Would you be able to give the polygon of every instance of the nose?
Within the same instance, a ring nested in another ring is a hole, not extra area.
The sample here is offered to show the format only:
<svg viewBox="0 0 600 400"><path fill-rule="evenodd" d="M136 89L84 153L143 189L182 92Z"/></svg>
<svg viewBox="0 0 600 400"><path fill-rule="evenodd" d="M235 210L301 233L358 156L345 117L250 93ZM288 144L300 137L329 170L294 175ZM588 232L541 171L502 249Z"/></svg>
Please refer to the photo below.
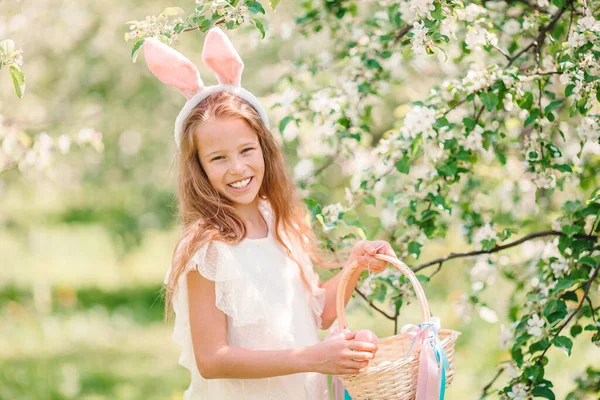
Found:
<svg viewBox="0 0 600 400"><path fill-rule="evenodd" d="M233 160L233 164L230 171L232 175L237 176L237 175L241 175L245 172L246 168L246 165L244 161L241 157L235 157Z"/></svg>

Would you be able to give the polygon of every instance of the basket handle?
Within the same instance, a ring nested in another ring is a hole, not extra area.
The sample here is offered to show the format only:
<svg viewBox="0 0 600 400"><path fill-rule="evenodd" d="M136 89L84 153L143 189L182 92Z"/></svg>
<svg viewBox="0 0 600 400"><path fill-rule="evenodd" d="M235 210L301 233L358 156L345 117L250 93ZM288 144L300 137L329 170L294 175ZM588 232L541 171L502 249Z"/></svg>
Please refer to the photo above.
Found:
<svg viewBox="0 0 600 400"><path fill-rule="evenodd" d="M372 257L389 262L409 279L414 289L421 308L421 314L423 322L429 322L431 317L428 303L422 287L418 279L410 268L406 264L394 257L382 254L377 254ZM353 275L358 270L359 264L355 259L349 266L342 269L342 274L336 295L336 308L339 328L344 329L349 328L345 316L345 307L344 296L348 282Z"/></svg>

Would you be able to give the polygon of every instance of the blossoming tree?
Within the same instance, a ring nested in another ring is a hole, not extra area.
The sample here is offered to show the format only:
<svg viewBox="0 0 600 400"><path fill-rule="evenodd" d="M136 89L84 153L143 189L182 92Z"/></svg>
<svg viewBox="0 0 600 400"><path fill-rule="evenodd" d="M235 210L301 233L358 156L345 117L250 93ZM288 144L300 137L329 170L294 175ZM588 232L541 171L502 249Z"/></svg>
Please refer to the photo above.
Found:
<svg viewBox="0 0 600 400"><path fill-rule="evenodd" d="M265 7L253 0L197 1L191 14L175 7L141 21L130 21L126 39L131 41L134 60L145 38L153 36L171 44L186 31L206 31L215 25L231 30L249 24L271 38L328 43L321 52L299 52L277 84L271 105L285 145L299 155L294 171L325 246L336 253L356 239L376 236L389 240L425 282L456 259L472 263L467 274L471 289L455 305L467 319L473 311L492 323L499 317L483 298L500 277L510 282L508 326L503 325L500 339L512 358L500 363L493 379L482 387L482 398L497 392L504 398L555 398L552 382L544 375L550 349L557 348L569 354L578 335L600 346L598 287L600 265L599 112L600 3L587 0L507 0L503 1L433 0L302 0L295 10L294 21L279 32L269 32ZM364 280L356 292L397 327L399 312L413 294L406 279L391 270ZM431 243L460 235L474 248L458 250L442 258L418 262ZM598 390L599 369L582 365L583 372L569 398L578 399ZM322 180L332 169L337 175L346 200L327 205L336 192L323 192ZM393 116L378 112L391 103L398 106ZM521 245L530 249L525 256L510 252ZM389 310L377 306L373 301L389 302ZM364 218L376 209L378 220ZM270 0L273 11L280 1Z"/></svg>

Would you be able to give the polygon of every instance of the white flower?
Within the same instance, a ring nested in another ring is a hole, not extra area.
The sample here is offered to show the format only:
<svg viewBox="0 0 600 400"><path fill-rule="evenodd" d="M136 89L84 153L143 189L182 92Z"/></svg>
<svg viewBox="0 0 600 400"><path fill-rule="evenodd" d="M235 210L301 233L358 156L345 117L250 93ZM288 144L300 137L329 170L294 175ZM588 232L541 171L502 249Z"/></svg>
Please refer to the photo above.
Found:
<svg viewBox="0 0 600 400"><path fill-rule="evenodd" d="M549 5L549 1L547 0L537 0L537 3L539 7L548 7Z"/></svg>
<svg viewBox="0 0 600 400"><path fill-rule="evenodd" d="M410 10L416 13L420 17L426 17L431 20L431 11L435 10L434 0L410 0Z"/></svg>
<svg viewBox="0 0 600 400"><path fill-rule="evenodd" d="M598 142L600 139L600 127L597 122L597 121L589 117L584 117L581 123L575 130L580 139L584 142Z"/></svg>
<svg viewBox="0 0 600 400"><path fill-rule="evenodd" d="M513 363L506 363L503 365L503 369L507 374L509 378L514 379L518 377L520 375L519 374Z"/></svg>
<svg viewBox="0 0 600 400"><path fill-rule="evenodd" d="M314 162L310 159L303 159L297 163L293 170L294 176L297 180L303 180L311 176L314 171L314 166L315 168Z"/></svg>
<svg viewBox="0 0 600 400"><path fill-rule="evenodd" d="M414 22L412 32L412 49L417 55L421 55L426 53L426 49L432 44L431 39L427 35L429 29L424 27L424 22Z"/></svg>
<svg viewBox="0 0 600 400"><path fill-rule="evenodd" d="M510 392L506 393L510 399L519 400L527 400L528 398L528 393L527 391L528 387L521 383L515 385L513 385Z"/></svg>
<svg viewBox="0 0 600 400"><path fill-rule="evenodd" d="M483 139L482 135L484 131L483 127L477 124L474 129L470 132L466 138L461 138L460 143L465 149L472 150L478 150L483 149Z"/></svg>
<svg viewBox="0 0 600 400"><path fill-rule="evenodd" d="M544 320L539 318L538 314L533 314L532 318L530 318L527 322L528 327L527 332L532 335L538 337L542 335L542 328L545 324Z"/></svg>
<svg viewBox="0 0 600 400"><path fill-rule="evenodd" d="M587 39L585 35L580 33L575 32L571 32L571 34L567 43L570 48L578 48L586 44L587 43Z"/></svg>
<svg viewBox="0 0 600 400"><path fill-rule="evenodd" d="M486 9L478 5L471 3L464 9L456 9L457 14L459 20L470 22L474 22L479 16L487 13Z"/></svg>
<svg viewBox="0 0 600 400"><path fill-rule="evenodd" d="M339 220L339 213L345 208L338 202L339 203L331 204L323 208L322 213L326 220L326 222L334 222L338 220Z"/></svg>
<svg viewBox="0 0 600 400"><path fill-rule="evenodd" d="M508 19L503 26L503 31L508 35L514 35L521 31L521 25L517 20L513 19Z"/></svg>
<svg viewBox="0 0 600 400"><path fill-rule="evenodd" d="M506 328L504 324L501 324L500 329L501 329L500 336L500 348L502 349L506 349L512 341L514 338L514 333L512 329L508 328Z"/></svg>
<svg viewBox="0 0 600 400"><path fill-rule="evenodd" d="M563 261L555 261L550 266L552 271L555 278L561 278L568 272L569 268L569 266Z"/></svg>
<svg viewBox="0 0 600 400"><path fill-rule="evenodd" d="M397 215L398 210L394 207L386 207L381 211L380 218L381 223L383 227L387 229L397 225L398 224Z"/></svg>
<svg viewBox="0 0 600 400"><path fill-rule="evenodd" d="M482 255L477 257L477 260L473 268L471 269L470 274L471 280L475 282L481 282L492 283L495 278L496 274L496 270L493 265L489 264L489 255Z"/></svg>
<svg viewBox="0 0 600 400"><path fill-rule="evenodd" d="M436 120L436 111L431 108L419 106L414 106L406 115L404 119L404 126L401 131L404 135L405 138L414 138L421 134L422 134L424 138L432 138L436 136L436 132L432 127Z"/></svg>
<svg viewBox="0 0 600 400"><path fill-rule="evenodd" d="M475 245L476 250L480 250L482 248L481 243L484 240L496 240L498 239L495 231L493 227L488 223L478 229L474 235L473 241Z"/></svg>
<svg viewBox="0 0 600 400"><path fill-rule="evenodd" d="M479 307L479 314L481 318L485 321L489 323L497 323L499 319L496 313L496 312L489 308L484 306L480 306L482 307Z"/></svg>
<svg viewBox="0 0 600 400"><path fill-rule="evenodd" d="M600 22L595 19L593 15L590 14L578 20L578 25L585 30L591 31L600 32Z"/></svg>
<svg viewBox="0 0 600 400"><path fill-rule="evenodd" d="M69 152L71 143L71 140L69 136L65 134L61 134L63 135L60 135L57 141L57 143L58 147L62 154L65 154Z"/></svg>
<svg viewBox="0 0 600 400"><path fill-rule="evenodd" d="M507 112L511 112L514 108L513 98L512 94L508 93L504 96L503 103L504 108Z"/></svg>

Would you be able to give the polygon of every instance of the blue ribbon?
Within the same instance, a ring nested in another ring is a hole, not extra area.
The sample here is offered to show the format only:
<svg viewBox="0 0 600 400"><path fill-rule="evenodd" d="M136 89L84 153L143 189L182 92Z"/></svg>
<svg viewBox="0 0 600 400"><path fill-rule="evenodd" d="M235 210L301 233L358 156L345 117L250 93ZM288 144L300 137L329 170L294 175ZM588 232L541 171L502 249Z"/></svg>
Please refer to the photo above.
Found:
<svg viewBox="0 0 600 400"><path fill-rule="evenodd" d="M429 336L429 343L432 347L434 351L438 365L441 370L440 389L440 394L439 399L444 400L446 384L446 370L450 368L447 356L441 344L438 333L437 326L432 322L425 322L418 325L421 331L431 327L434 334ZM406 358L411 352L418 338L418 334L413 340L411 345L405 356Z"/></svg>

